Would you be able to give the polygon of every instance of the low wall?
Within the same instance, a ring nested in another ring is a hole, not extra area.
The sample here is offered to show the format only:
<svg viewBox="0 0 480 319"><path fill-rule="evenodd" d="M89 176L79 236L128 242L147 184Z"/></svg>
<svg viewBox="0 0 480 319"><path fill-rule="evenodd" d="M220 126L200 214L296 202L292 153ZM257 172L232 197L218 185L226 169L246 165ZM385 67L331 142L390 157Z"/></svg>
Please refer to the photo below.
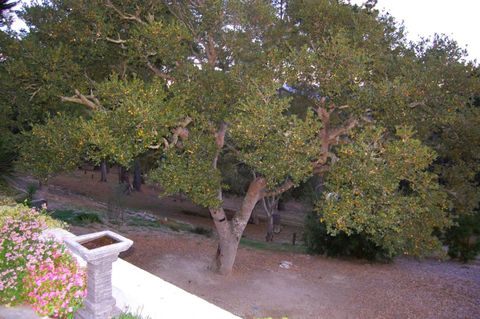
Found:
<svg viewBox="0 0 480 319"><path fill-rule="evenodd" d="M219 307L212 304L166 281L119 258L113 265L112 273L113 295L115 297L117 307L123 310L128 310L134 313L138 312L144 317L149 317L152 319L184 319L229 319L240 318ZM74 237L75 235L65 230L59 229L52 229L45 232L46 235L52 235L60 240L67 237ZM76 256L82 266L86 265L85 261Z"/></svg>

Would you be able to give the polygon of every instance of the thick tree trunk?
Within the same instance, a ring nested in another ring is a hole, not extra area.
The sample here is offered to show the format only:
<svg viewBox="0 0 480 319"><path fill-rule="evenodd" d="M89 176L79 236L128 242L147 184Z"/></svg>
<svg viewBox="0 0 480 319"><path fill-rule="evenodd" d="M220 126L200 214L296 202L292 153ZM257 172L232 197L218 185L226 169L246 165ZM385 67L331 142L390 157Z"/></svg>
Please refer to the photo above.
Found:
<svg viewBox="0 0 480 319"><path fill-rule="evenodd" d="M212 266L213 270L223 275L227 275L232 272L233 266L241 237L256 204L261 197L266 185L266 182L264 178L255 178L250 184L249 188L240 209L230 221L227 219L223 208L212 208L210 211L212 217L219 237L219 243L215 257Z"/></svg>
<svg viewBox="0 0 480 319"><path fill-rule="evenodd" d="M134 162L134 167L133 186L134 190L139 191L140 193L141 189L142 180L141 173L141 167L140 162L137 158Z"/></svg>
<svg viewBox="0 0 480 319"><path fill-rule="evenodd" d="M107 182L107 174L108 174L107 170L108 170L106 161L104 160L103 160L100 165L101 177L100 181L103 182Z"/></svg>

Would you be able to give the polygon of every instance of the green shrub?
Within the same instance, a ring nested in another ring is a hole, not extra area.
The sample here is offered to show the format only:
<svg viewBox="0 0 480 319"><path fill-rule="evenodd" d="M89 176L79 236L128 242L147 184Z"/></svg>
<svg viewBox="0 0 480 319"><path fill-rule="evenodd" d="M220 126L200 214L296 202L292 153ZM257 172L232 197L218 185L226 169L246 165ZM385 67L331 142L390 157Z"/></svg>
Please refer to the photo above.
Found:
<svg viewBox="0 0 480 319"><path fill-rule="evenodd" d="M448 245L448 254L451 258L458 259L465 262L475 259L480 252L480 211L476 211L474 214L462 216L457 219L457 225L450 228L446 233L444 243Z"/></svg>
<svg viewBox="0 0 480 319"><path fill-rule="evenodd" d="M93 223L104 223L98 213L92 212L76 211L66 209L68 210L57 210L52 212L50 216L56 219L70 224L77 225L81 225Z"/></svg>
<svg viewBox="0 0 480 319"><path fill-rule="evenodd" d="M29 206L30 206L31 203L35 194L37 191L37 186L33 184L29 184L27 188L27 196L26 200Z"/></svg>
<svg viewBox="0 0 480 319"><path fill-rule="evenodd" d="M389 256L388 251L378 246L363 234L352 234L350 236L343 232L339 232L336 236L329 235L325 224L316 213L313 212L308 214L305 221L304 236L304 241L307 248L307 252L311 254L325 254L328 256L341 256L367 259L372 260L387 261L391 259Z"/></svg>

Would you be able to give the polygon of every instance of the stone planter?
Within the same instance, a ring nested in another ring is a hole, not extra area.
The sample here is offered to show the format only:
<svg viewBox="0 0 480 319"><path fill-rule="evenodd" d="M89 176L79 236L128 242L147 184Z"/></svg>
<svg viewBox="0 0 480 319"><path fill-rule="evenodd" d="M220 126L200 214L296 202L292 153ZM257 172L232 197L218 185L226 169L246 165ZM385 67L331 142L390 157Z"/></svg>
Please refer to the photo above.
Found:
<svg viewBox="0 0 480 319"><path fill-rule="evenodd" d="M118 257L119 253L128 249L134 242L118 234L111 231L101 231L99 232L63 239L68 248L81 257L87 262L87 296L84 302L84 307L77 312L76 318L81 319L107 319L118 314L119 310L115 308L115 300L112 295L112 264Z"/></svg>

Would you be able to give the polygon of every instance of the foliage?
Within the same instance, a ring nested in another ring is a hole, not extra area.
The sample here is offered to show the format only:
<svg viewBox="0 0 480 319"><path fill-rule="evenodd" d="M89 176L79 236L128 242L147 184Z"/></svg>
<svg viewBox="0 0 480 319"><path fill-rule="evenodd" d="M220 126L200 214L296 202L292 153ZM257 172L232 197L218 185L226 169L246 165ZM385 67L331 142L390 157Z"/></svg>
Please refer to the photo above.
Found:
<svg viewBox="0 0 480 319"><path fill-rule="evenodd" d="M51 239L40 237L42 231L47 228L46 217L35 210L20 206L14 207L6 207L1 207L2 215L0 245L1 249L0 254L0 304L16 304L26 302L30 303L36 312L42 315L47 315L53 318L68 318L73 319L73 312L81 306L85 291L85 273L79 269L74 258L65 250L65 246Z"/></svg>
<svg viewBox="0 0 480 319"><path fill-rule="evenodd" d="M341 146L338 152L340 158L326 179L326 200L318 203L317 210L321 213L330 234L335 235L342 231L347 235L356 234L363 234L370 240L393 256L401 253L417 255L440 248L440 242L431 233L436 229L443 229L451 225L445 210L449 207L446 196L437 183L437 175L427 170L435 157L435 153L412 136L413 132L407 128L397 128L397 138L388 141L382 128L369 127L356 135L354 143Z"/></svg>
<svg viewBox="0 0 480 319"><path fill-rule="evenodd" d="M13 162L16 155L15 148L12 135L7 133L0 134L0 177L6 174L10 173L13 167Z"/></svg>
<svg viewBox="0 0 480 319"><path fill-rule="evenodd" d="M73 225L82 225L92 223L103 223L103 222L98 213L94 212L89 212L69 210L56 210L49 214L51 217Z"/></svg>
<svg viewBox="0 0 480 319"><path fill-rule="evenodd" d="M480 213L477 211L472 214L459 216L457 220L456 219L457 224L448 230L445 237L445 242L448 246L448 255L452 258L456 258L464 262L474 260L480 252Z"/></svg>
<svg viewBox="0 0 480 319"><path fill-rule="evenodd" d="M19 164L19 168L30 172L43 181L45 181L56 173L70 171L77 168L77 165L82 157L85 143L81 129L82 119L74 119L61 115L54 118L49 119L45 125L35 125L30 133L25 134L25 142L21 144L20 151L22 160Z"/></svg>
<svg viewBox="0 0 480 319"><path fill-rule="evenodd" d="M325 222L321 222L317 214L314 212L308 214L305 221L304 232L304 241L307 248L307 252L313 254L325 254L328 256L342 256L360 258L371 260L378 260L389 261L391 257L386 250L378 246L364 234L360 233L353 233L349 235L342 231L340 231L334 236L328 233Z"/></svg>
<svg viewBox="0 0 480 319"><path fill-rule="evenodd" d="M316 1L290 0L285 7L266 1L199 1L186 4L182 2L94 1L54 0L29 6L21 13L31 30L20 38L6 32L0 37L3 59L0 65L0 80L6 92L0 98L1 129L17 134L21 131L32 131L22 137L20 166L44 180L56 173L73 169L82 160L115 162L127 167L137 158L149 153L158 158L157 168L148 174L150 181L160 182L166 194L184 193L195 203L220 212L222 207L222 193L230 189L241 194L251 188L258 193L244 199L254 201L269 193L281 193L329 169L327 188L340 196L318 204L329 231L362 234L393 255L404 252L419 254L438 245L430 231L449 226L446 210L455 215L469 214L477 205L480 197L473 178L479 172L478 125L479 114L473 99L480 86L477 66L462 60L464 54L453 41L441 37L408 45L401 28L390 15L381 16L378 11L339 1L320 0ZM251 210L236 214L224 231L238 231L229 242L238 242ZM385 127L385 131L368 130L345 139L346 132L364 121ZM298 92L286 97L278 91L286 83ZM397 126L414 128L417 139L405 128L398 138L393 138ZM231 179L242 176L237 186ZM343 141L351 145L335 147Z"/></svg>

